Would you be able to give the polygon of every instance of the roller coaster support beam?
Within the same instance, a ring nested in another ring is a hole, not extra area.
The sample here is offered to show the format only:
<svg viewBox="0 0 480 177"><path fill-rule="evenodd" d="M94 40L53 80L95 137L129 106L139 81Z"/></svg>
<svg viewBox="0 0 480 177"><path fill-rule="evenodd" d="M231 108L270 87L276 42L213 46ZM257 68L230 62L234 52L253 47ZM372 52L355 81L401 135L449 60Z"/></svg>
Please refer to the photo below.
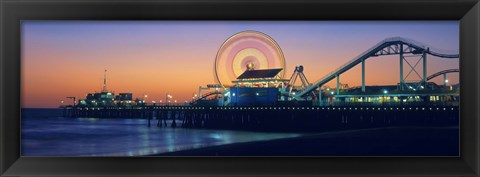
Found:
<svg viewBox="0 0 480 177"><path fill-rule="evenodd" d="M319 97L318 95L319 106L323 106L322 103L322 90L319 86L319 93L318 91Z"/></svg>
<svg viewBox="0 0 480 177"><path fill-rule="evenodd" d="M443 58L458 59L460 54L456 53L440 53L434 50L433 51L424 44L415 41L410 39L398 37L392 37L381 41L369 49L364 52L360 55L349 61L340 67L329 74L323 77L319 80L315 82L311 85L307 87L297 94L294 97L300 100L307 94L310 93L320 86L323 85L332 80L338 75L339 75L359 64L364 60L374 56L400 54L399 46L403 44L401 54L414 54L411 56L416 56L423 53L424 63L425 63L424 70L424 76L422 79L422 74L418 73L415 68L420 62L422 58L419 59L415 65L411 65L403 55L403 60L413 69L403 78L400 79L404 82L411 72L414 72L422 81L426 82L426 55L427 53L431 55ZM406 83L403 82L404 87Z"/></svg>
<svg viewBox="0 0 480 177"><path fill-rule="evenodd" d="M403 71L404 71L403 66L403 62L404 58L403 53L403 44L400 44L400 49L399 53L400 59L400 74L399 72L400 78L400 82L399 80L400 85L400 89L402 92L404 88L404 84Z"/></svg>
<svg viewBox="0 0 480 177"><path fill-rule="evenodd" d="M340 91L339 93L340 89L340 75L336 75L336 95L339 95Z"/></svg>
<svg viewBox="0 0 480 177"><path fill-rule="evenodd" d="M199 86L199 90L198 93L199 97L202 97L202 88L203 87Z"/></svg>
<svg viewBox="0 0 480 177"><path fill-rule="evenodd" d="M422 54L423 62L423 75L422 79L423 83L422 83L425 88L426 88L427 84L426 85L427 81L427 52L425 49ZM428 48L427 49L428 51Z"/></svg>
<svg viewBox="0 0 480 177"><path fill-rule="evenodd" d="M363 58L362 63L362 89L361 87L363 93L364 91L365 93L365 61Z"/></svg>

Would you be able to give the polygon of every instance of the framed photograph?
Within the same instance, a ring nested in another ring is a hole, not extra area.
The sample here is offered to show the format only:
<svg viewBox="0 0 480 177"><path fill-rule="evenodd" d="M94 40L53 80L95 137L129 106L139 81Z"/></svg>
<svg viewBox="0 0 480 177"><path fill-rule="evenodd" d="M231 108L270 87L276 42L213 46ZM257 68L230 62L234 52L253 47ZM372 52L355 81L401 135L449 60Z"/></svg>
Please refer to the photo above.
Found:
<svg viewBox="0 0 480 177"><path fill-rule="evenodd" d="M480 169L478 155L478 83L479 1L336 2L314 1L297 2L249 1L245 2L211 1L186 2L148 1L95 1L90 2L64 1L2 1L1 118L1 172L3 176L96 176L100 175L155 176L179 175L184 176L256 176L261 175L284 176L326 176L337 175L352 176L367 175L478 176Z"/></svg>

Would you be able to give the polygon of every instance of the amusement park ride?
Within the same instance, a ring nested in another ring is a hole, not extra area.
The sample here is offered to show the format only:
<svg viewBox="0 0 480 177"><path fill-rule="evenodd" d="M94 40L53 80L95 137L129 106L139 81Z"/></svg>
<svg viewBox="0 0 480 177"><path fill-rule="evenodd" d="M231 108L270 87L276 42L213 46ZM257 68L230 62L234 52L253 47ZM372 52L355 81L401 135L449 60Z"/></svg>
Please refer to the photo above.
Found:
<svg viewBox="0 0 480 177"><path fill-rule="evenodd" d="M255 31L243 31L232 36L224 42L217 54L214 71L217 83L199 87L198 93L193 93L191 102L180 104L175 101L171 104L172 95L166 93L165 103L146 104L145 99L133 99L132 93L114 93L107 90L105 73L103 92L87 94L86 99L79 99L78 104L72 96L74 104L63 107L63 117L134 118L148 118L148 127L155 118L159 127L167 126L174 127L246 130L265 131L291 131L295 132L320 131L392 126L458 125L459 91L458 84L448 84L446 73L459 72L456 68L437 72L427 77L427 55L432 55L440 58L457 59L459 54L449 54L412 40L398 37L385 39L363 53L314 82L309 82L304 73L304 66L297 66L289 79L284 78L286 72L284 55L276 42L265 34ZM400 77L398 83L394 85L372 86L365 85L365 60L378 56L399 54ZM340 75L357 65L361 65L361 86L353 87L340 82ZM438 85L430 80L443 74L443 85ZM405 81L413 73L422 79L414 82ZM326 83L336 79L336 88L329 88ZM421 63L424 69L419 73L415 68ZM406 58L418 58L413 65ZM404 77L404 63L410 68Z"/></svg>
<svg viewBox="0 0 480 177"><path fill-rule="evenodd" d="M445 105L449 104L458 105L459 99L459 84L447 85L446 73L459 72L459 69L449 69L437 72L427 77L427 56L431 55L446 59L459 59L458 52L451 53L442 51L413 40L400 37L386 38L351 60L314 82L309 82L304 73L304 65L296 66L290 78L285 79L286 68L285 59L280 47L272 38L265 34L257 31L242 31L231 36L221 46L216 56L214 68L214 72L217 83L199 87L198 96L195 92L191 102L184 102L190 106L325 106L357 105L366 106L382 104L395 105ZM394 85L378 86L365 86L365 61L370 58L385 55L399 55L399 82ZM117 96L106 89L106 69L102 93L89 93L85 99L80 99L76 106L83 107L117 107L148 106L144 99L133 100L132 93L121 93ZM340 76L357 65L361 65L361 87L350 87L346 84L340 82ZM430 80L443 74L443 85L438 85ZM327 87L326 83L336 79L336 88ZM421 80L407 82L407 78L413 74ZM168 93L164 105L179 105L175 103L169 103ZM420 63L423 69L417 72L416 68ZM407 58L416 58L416 62L412 63Z"/></svg>
<svg viewBox="0 0 480 177"><path fill-rule="evenodd" d="M281 48L272 38L265 34L257 31L242 31L232 36L225 41L217 53L214 70L218 84L209 84L206 88L200 87L199 92L199 98L194 100L191 104L196 105L237 106L268 106L297 104L308 105L329 105L351 103L363 104L394 103L406 104L410 103L415 104L421 103L426 104L437 102L458 102L459 92L458 85L447 87L446 73L459 72L459 69L449 69L427 76L427 54L446 59L458 59L460 54L439 51L414 40L398 37L387 38L331 72L315 82L310 83L303 72L304 66L297 66L289 79L284 79L285 73L285 60ZM370 58L384 55L399 55L400 78L396 85L386 86L365 86L365 61ZM348 84L340 83L340 75L360 64L361 66L361 87L348 88ZM440 75L444 75L443 86L428 81ZM416 74L421 80L413 82L405 81L411 74ZM336 87L332 90L324 85L336 78ZM407 57L419 58L414 64L410 63ZM421 62L422 68L421 73L415 69ZM202 91L211 89L215 90L203 95ZM408 68L406 76L404 66L405 62ZM296 85L297 80L300 80L300 85Z"/></svg>

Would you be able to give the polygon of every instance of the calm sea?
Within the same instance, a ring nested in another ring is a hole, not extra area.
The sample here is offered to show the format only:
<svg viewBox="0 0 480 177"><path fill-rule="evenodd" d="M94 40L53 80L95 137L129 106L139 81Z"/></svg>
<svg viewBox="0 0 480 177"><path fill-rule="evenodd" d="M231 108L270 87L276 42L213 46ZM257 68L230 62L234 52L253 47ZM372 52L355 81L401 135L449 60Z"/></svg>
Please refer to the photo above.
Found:
<svg viewBox="0 0 480 177"><path fill-rule="evenodd" d="M288 133L265 133L222 130L204 130L192 129L148 127L147 120L139 119L109 119L87 118L62 118L62 109L22 109L21 132L21 150L22 156L137 156L157 154L168 152L212 146L236 143L269 140L301 136L300 134ZM155 121L152 125L156 125Z"/></svg>

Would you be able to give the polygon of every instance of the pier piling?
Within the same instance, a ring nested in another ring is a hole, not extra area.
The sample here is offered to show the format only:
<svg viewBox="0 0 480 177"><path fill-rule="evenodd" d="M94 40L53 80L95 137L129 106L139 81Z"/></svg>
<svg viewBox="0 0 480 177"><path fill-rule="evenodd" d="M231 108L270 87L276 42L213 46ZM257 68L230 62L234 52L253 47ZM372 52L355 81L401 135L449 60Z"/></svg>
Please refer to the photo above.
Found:
<svg viewBox="0 0 480 177"><path fill-rule="evenodd" d="M154 106L141 109L97 108L92 108L64 109L64 117L71 117L125 118L134 118L147 119L147 123L150 128L153 119L157 119L157 127L216 129L246 130L259 131L323 131L347 129L369 128L395 126L451 126L458 125L459 115L459 108L455 106L377 106L362 107L360 106L298 107L205 107L183 106ZM172 120L169 126L167 120Z"/></svg>

